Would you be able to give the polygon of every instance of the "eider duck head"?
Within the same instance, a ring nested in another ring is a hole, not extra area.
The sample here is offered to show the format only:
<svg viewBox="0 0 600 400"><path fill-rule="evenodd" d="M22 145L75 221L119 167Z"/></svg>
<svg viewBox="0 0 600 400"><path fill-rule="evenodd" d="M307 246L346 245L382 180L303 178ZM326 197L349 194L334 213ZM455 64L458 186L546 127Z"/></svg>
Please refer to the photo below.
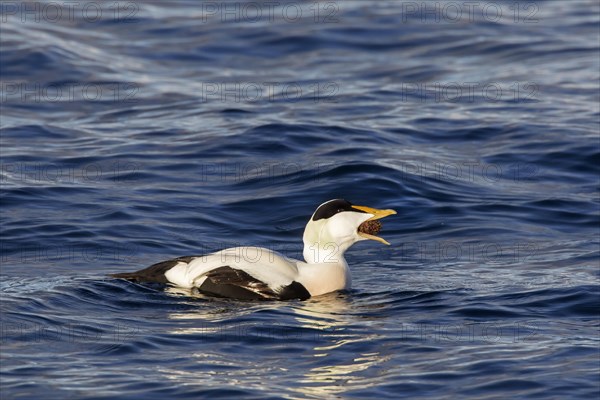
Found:
<svg viewBox="0 0 600 400"><path fill-rule="evenodd" d="M321 204L316 210L307 224L303 235L304 247L304 257L307 263L337 262L347 249L355 243L364 240L374 240L389 245L387 241L377 235L381 228L381 223L377 220L396 213L394 210L388 209L381 210L365 206L355 205L344 199L334 199Z"/></svg>

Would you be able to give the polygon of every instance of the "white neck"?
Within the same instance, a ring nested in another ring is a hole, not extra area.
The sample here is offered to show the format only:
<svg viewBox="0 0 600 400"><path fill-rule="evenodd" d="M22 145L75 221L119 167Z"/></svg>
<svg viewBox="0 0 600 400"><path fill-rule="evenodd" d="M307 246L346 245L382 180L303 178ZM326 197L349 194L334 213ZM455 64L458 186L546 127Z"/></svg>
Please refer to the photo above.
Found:
<svg viewBox="0 0 600 400"><path fill-rule="evenodd" d="M356 242L363 239L356 233L356 228L368 218L368 214L346 213L349 215L337 215L328 219L310 220L305 229L303 237L304 246L303 255L306 263L298 262L298 281L314 296L339 290L350 288L351 284L350 272L344 256L345 251Z"/></svg>
<svg viewBox="0 0 600 400"><path fill-rule="evenodd" d="M351 288L351 275L346 261L343 258L337 262L315 263L298 263L298 276L297 281L303 285L309 292L312 296L316 296L327 293Z"/></svg>
<svg viewBox="0 0 600 400"><path fill-rule="evenodd" d="M346 261L344 257L344 253L351 244L337 244L332 242L326 243L315 242L311 244L305 241L303 254L307 264L301 263L298 264L299 274L298 281L304 285L311 294L311 296L315 296L339 290L349 289L351 285L351 275Z"/></svg>
<svg viewBox="0 0 600 400"><path fill-rule="evenodd" d="M335 240L321 230L314 232L307 229L304 234L303 239L304 246L303 255L306 262L310 264L329 263L345 263L344 254L349 247L356 241L351 235L345 238L336 238Z"/></svg>
<svg viewBox="0 0 600 400"><path fill-rule="evenodd" d="M305 242L304 247L303 254L305 261L309 264L328 264L345 263L344 253L349 246L340 245L332 242L323 244L318 242L312 243Z"/></svg>

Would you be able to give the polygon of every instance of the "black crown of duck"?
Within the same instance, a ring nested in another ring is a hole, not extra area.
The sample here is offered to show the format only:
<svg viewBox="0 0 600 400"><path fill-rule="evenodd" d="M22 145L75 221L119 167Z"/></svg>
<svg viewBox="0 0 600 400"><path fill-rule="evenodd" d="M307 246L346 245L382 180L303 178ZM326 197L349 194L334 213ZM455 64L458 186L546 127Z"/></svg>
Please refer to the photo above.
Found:
<svg viewBox="0 0 600 400"><path fill-rule="evenodd" d="M205 255L180 257L157 263L144 269L130 273L118 273L111 276L137 282L154 282L168 284L190 289L195 288L201 293L211 296L248 300L279 300L304 299L339 290L346 290L350 288L350 271L344 257L345 251L356 242L366 240L373 240L389 245L386 240L377 236L383 227L379 220L396 212L390 209L377 209L365 206L359 206L342 199L334 199L321 204L313 214L305 228L303 237L304 245L304 261L291 259L266 248L254 247L236 247Z"/></svg>

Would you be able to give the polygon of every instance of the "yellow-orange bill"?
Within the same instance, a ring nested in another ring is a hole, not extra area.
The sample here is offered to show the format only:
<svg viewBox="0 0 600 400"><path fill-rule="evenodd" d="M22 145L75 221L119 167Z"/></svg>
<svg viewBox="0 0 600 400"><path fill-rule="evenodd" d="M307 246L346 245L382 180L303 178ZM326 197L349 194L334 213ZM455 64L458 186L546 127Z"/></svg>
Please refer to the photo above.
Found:
<svg viewBox="0 0 600 400"><path fill-rule="evenodd" d="M385 209L381 210L365 206L352 205L352 208L374 215L366 221L377 220L383 218L390 215L397 214L395 210L389 209ZM368 239L377 241L387 245L391 245L386 240L380 237L362 232L358 232L359 235Z"/></svg>

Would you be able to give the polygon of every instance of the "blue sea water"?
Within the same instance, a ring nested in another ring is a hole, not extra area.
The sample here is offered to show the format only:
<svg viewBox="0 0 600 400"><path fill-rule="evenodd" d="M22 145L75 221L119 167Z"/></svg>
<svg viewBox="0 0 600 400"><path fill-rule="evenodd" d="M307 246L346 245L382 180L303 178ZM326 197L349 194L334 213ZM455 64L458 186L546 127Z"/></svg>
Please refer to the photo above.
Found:
<svg viewBox="0 0 600 400"><path fill-rule="evenodd" d="M412 2L408 1L218 2L4 2L0 5L1 73L1 399L390 398L499 398L598 398L600 391L599 171L600 159L600 5L592 1ZM244 302L210 298L182 290L110 279L107 274L136 270L176 256L205 253L239 245L258 245L300 258L304 225L318 204L335 197L374 207L397 209L398 215L385 219L382 234L392 245L361 241L346 254L353 276L353 290L297 302Z"/></svg>

